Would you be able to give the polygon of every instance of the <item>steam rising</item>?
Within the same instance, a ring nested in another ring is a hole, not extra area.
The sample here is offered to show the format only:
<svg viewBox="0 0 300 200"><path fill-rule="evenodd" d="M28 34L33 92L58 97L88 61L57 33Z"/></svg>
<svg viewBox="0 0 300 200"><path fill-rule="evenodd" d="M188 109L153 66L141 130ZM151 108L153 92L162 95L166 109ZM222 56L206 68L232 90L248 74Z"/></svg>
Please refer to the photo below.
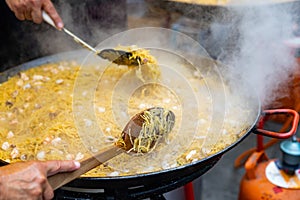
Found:
<svg viewBox="0 0 300 200"><path fill-rule="evenodd" d="M89 1L55 1L55 6L64 23L66 28L92 46L96 46L97 44L113 34L124 31L126 24L126 1L112 0L110 2L104 1L91 0ZM70 51L83 48L79 44L75 43L72 38L67 35L62 31L55 30L54 28L45 23L43 23L40 32L34 32L37 44L41 50L41 55L59 53L65 51Z"/></svg>
<svg viewBox="0 0 300 200"><path fill-rule="evenodd" d="M194 1L195 4L186 4L170 2L166 5L157 1L150 1L145 1L155 8L151 10L163 12L162 9L168 10L174 13L180 13L179 20L176 14L172 15L171 20L175 20L171 27L176 30L183 32L200 42L208 52L212 56L228 66L228 74L233 77L233 83L240 84L243 79L248 81L261 98L263 106L267 106L276 99L289 95L287 91L276 92L278 88L285 88L279 85L291 80L290 74L294 72L295 59L290 47L283 42L293 36L292 29L295 25L295 18L300 12L299 1L269 0L230 0L226 2L232 2L227 6L205 6L201 5L201 1ZM130 1L138 2L137 0Z"/></svg>
<svg viewBox="0 0 300 200"><path fill-rule="evenodd" d="M244 79L248 81L257 92L261 99L263 105L268 106L270 102L289 93L276 93L276 91L283 82L290 81L289 76L293 72L295 64L295 60L290 48L284 44L284 41L292 37L292 28L294 24L293 14L297 13L293 9L293 4L285 3L277 3L275 4L261 4L256 6L252 6L248 4L244 6L240 5L217 9L213 7L210 11L205 11L206 7L199 10L204 13L202 19L196 19L201 24L206 24L202 21L209 19L210 33L209 33L214 40L203 40L199 42L207 49L209 53L213 52L217 53L217 58L228 66L228 74L234 77L234 82L238 84L240 79ZM89 1L89 5L78 5L62 1L57 7L59 12L65 23L66 27L93 46L95 46L113 33L121 32L126 27L126 12L124 9L126 2L121 3L114 1L110 8L104 8L109 12L112 17L103 24L98 24L104 20L97 16L100 12L98 10L102 5L95 1ZM76 44L67 36L49 26L46 32L50 37L38 36L38 43L46 54L81 48ZM176 7L174 9L181 10L185 15L194 16L200 13L190 8ZM113 27L105 28L106 25L111 25L119 23L123 21L119 27ZM121 10L125 11L123 16L119 14ZM86 16L87 13L92 13L92 15ZM167 9L172 9L169 5ZM219 15L216 20L215 15ZM211 52L209 48L214 48Z"/></svg>
<svg viewBox="0 0 300 200"><path fill-rule="evenodd" d="M293 72L295 64L295 59L289 47L284 44L285 40L292 37L293 18L292 17L293 12L290 7L285 7L281 4L276 6L261 6L247 8L233 7L232 11L236 13L236 17L240 19L237 27L236 27L239 32L239 38L237 41L237 46L233 52L232 56L226 58L223 62L227 63L230 67L229 74L233 74L235 78L234 80L235 84L239 84L241 78L249 81L254 89L257 91L262 101L263 106L267 106L274 100L288 94L287 92L281 93L275 92L283 82L290 81L289 76Z"/></svg>

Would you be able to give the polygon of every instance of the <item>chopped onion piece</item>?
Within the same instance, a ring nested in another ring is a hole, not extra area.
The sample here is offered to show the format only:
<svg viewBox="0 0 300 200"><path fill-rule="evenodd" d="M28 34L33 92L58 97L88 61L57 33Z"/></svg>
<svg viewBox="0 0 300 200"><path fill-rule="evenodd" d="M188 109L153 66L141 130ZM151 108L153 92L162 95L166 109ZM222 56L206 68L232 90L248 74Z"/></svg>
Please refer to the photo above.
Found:
<svg viewBox="0 0 300 200"><path fill-rule="evenodd" d="M45 155L46 155L45 151L41 151L37 153L37 159L40 160L44 160L45 159Z"/></svg>
<svg viewBox="0 0 300 200"><path fill-rule="evenodd" d="M224 135L228 134L227 130L225 129L223 129L222 132L223 136Z"/></svg>
<svg viewBox="0 0 300 200"><path fill-rule="evenodd" d="M8 139L13 137L14 135L15 134L11 131L9 131L7 135L7 137Z"/></svg>
<svg viewBox="0 0 300 200"><path fill-rule="evenodd" d="M1 148L6 151L7 150L9 149L10 145L8 142L5 142L3 143Z"/></svg>
<svg viewBox="0 0 300 200"><path fill-rule="evenodd" d="M24 91L26 89L32 88L31 87L30 83L27 83L27 84L23 86Z"/></svg>
<svg viewBox="0 0 300 200"><path fill-rule="evenodd" d="M44 77L41 75L34 75L33 78L33 80L43 80Z"/></svg>
<svg viewBox="0 0 300 200"><path fill-rule="evenodd" d="M17 158L19 154L19 151L16 147L12 149L14 150L11 151L11 158L13 159Z"/></svg>
<svg viewBox="0 0 300 200"><path fill-rule="evenodd" d="M202 153L205 153L203 154L208 155L211 151L211 149L207 148L202 148L201 151L202 149Z"/></svg>
<svg viewBox="0 0 300 200"><path fill-rule="evenodd" d="M105 112L106 108L105 110L105 107L98 107L98 112L102 113Z"/></svg>
<svg viewBox="0 0 300 200"><path fill-rule="evenodd" d="M16 84L18 86L23 86L24 85L24 81L21 79L19 79Z"/></svg>
<svg viewBox="0 0 300 200"><path fill-rule="evenodd" d="M119 172L115 171L107 175L110 176L118 176L119 174Z"/></svg>
<svg viewBox="0 0 300 200"><path fill-rule="evenodd" d="M78 152L75 158L75 160L80 160L84 158L84 153L83 155L80 151L79 154Z"/></svg>
<svg viewBox="0 0 300 200"><path fill-rule="evenodd" d="M12 117L13 113L11 112L7 112L7 116L8 118Z"/></svg>
<svg viewBox="0 0 300 200"><path fill-rule="evenodd" d="M12 97L15 98L17 97L19 93L18 90L16 90L12 93Z"/></svg>
<svg viewBox="0 0 300 200"><path fill-rule="evenodd" d="M192 156L196 154L196 150L193 150L189 152L187 156L186 154L186 160L190 160L192 157Z"/></svg>
<svg viewBox="0 0 300 200"><path fill-rule="evenodd" d="M57 81L56 79L56 84L61 84L65 81L62 79L58 79Z"/></svg>
<svg viewBox="0 0 300 200"><path fill-rule="evenodd" d="M10 121L10 125L17 124L18 122L18 120L16 119L14 119Z"/></svg>
<svg viewBox="0 0 300 200"><path fill-rule="evenodd" d="M51 139L49 136L45 138L43 142L45 144L46 144L50 143Z"/></svg>
<svg viewBox="0 0 300 200"><path fill-rule="evenodd" d="M29 80L29 77L24 73L19 74L21 75L21 79L25 81Z"/></svg>
<svg viewBox="0 0 300 200"><path fill-rule="evenodd" d="M59 137L55 137L57 138L54 138L51 142L52 145L56 146L63 140Z"/></svg>

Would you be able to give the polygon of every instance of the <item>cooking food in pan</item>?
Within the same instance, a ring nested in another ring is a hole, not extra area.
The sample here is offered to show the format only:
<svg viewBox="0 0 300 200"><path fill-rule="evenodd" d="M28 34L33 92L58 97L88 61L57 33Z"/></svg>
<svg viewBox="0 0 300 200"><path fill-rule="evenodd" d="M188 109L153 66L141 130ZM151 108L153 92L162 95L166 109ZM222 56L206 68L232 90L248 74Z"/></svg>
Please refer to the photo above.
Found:
<svg viewBox="0 0 300 200"><path fill-rule="evenodd" d="M76 62L65 61L42 64L18 73L0 85L1 100L0 109L0 134L1 140L0 159L10 163L18 161L36 160L69 159L81 160L96 153L102 149L117 142L124 126L133 115L150 107L161 107L174 113L176 120L174 127L167 137L150 152L141 156L135 156L131 154L122 154L89 172L84 175L90 177L121 176L151 172L180 166L201 160L231 145L248 131L257 115L257 104L252 104L252 100L244 101L245 97L235 92L223 83L212 84L216 88L207 88L207 82L215 80L210 74L203 75L188 62L184 62L175 55L165 52L170 61L170 66L161 65L154 60L138 67L122 66L103 60L97 60L98 63L82 65ZM228 102L224 111L221 105L214 105L214 97L212 93L220 94L225 91ZM140 51L160 59L164 51L152 49ZM218 116L224 116L224 119L213 120L216 108ZM141 152L147 151L148 144L136 149ZM212 138L216 138L215 143L208 143ZM220 131L214 128L221 127Z"/></svg>
<svg viewBox="0 0 300 200"><path fill-rule="evenodd" d="M128 122L123 130L121 135L116 143L108 148L92 156L80 161L80 169L72 172L59 173L48 178L48 181L54 190L77 178L83 174L111 159L125 152L143 155L144 153L148 153L152 151L161 140L163 140L172 129L174 125L175 121L175 117L173 112L160 107L152 107L134 115Z"/></svg>

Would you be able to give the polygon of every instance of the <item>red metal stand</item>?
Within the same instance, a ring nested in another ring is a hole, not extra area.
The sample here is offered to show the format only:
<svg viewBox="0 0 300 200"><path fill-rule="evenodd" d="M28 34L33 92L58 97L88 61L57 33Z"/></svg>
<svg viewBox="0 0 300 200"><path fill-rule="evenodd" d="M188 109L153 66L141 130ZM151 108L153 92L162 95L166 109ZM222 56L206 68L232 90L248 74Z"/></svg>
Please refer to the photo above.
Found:
<svg viewBox="0 0 300 200"><path fill-rule="evenodd" d="M187 184L184 186L185 199L188 200L193 200L195 199L194 194L193 183L191 182Z"/></svg>

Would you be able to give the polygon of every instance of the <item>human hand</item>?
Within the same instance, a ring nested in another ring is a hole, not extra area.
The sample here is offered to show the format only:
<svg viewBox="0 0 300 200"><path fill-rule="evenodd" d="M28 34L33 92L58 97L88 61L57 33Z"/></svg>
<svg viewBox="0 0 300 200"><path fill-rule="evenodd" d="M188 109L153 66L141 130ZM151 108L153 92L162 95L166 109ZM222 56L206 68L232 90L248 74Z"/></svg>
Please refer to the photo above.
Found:
<svg viewBox="0 0 300 200"><path fill-rule="evenodd" d="M19 162L0 167L0 199L12 199L19 200L17 199L36 200L41 199L46 200L51 199L55 196L52 188L48 182L47 177L55 174L61 172L72 171L77 169L80 167L80 163L75 161L29 161L27 162Z"/></svg>
<svg viewBox="0 0 300 200"><path fill-rule="evenodd" d="M42 10L49 14L49 15L55 23L56 27L59 29L63 28L63 23L61 18L60 17L51 1L52 0L6 0L6 2L8 6L14 13L16 17L20 20L30 20L38 24L39 24L43 21L42 14Z"/></svg>

